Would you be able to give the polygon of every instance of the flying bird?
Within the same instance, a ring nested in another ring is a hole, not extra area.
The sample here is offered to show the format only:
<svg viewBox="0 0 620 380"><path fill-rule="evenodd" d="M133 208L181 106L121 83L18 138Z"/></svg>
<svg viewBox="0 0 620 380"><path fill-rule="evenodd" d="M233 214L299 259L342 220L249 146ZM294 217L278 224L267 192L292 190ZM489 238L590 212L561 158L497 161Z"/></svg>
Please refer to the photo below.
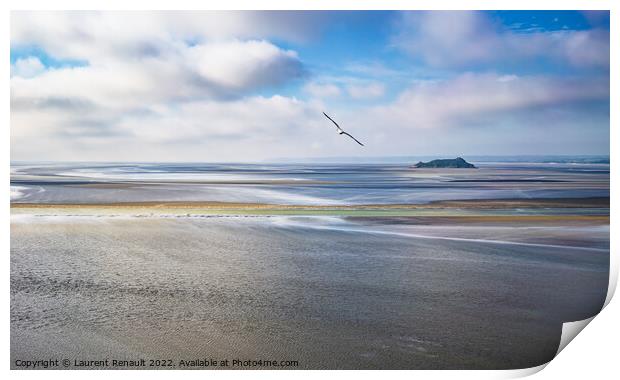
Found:
<svg viewBox="0 0 620 380"><path fill-rule="evenodd" d="M363 144L354 137L340 128L338 124L330 117L324 112L323 111L324 116L328 118L332 123L334 123L337 128L338 133L341 135L343 135L343 134L348 136L360 145L363 146L365 145Z"/></svg>

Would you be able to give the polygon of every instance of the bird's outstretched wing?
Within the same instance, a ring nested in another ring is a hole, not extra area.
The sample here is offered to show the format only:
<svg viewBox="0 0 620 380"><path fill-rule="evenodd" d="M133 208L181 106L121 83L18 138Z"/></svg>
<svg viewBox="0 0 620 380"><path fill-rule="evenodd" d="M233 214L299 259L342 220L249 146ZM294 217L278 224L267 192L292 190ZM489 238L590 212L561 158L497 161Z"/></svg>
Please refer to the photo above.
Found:
<svg viewBox="0 0 620 380"><path fill-rule="evenodd" d="M334 123L339 130L342 130L336 122L324 112L322 113L333 123Z"/></svg>
<svg viewBox="0 0 620 380"><path fill-rule="evenodd" d="M354 137L340 128L338 124L330 117L324 112L323 111L324 116L328 118L332 123L334 123L338 130L339 134L344 134L348 136L360 145L363 146L365 145L363 144Z"/></svg>
<svg viewBox="0 0 620 380"><path fill-rule="evenodd" d="M363 144L354 137L348 133L344 131L342 131L342 134L344 134L350 137L351 138L360 145L363 146L365 145Z"/></svg>

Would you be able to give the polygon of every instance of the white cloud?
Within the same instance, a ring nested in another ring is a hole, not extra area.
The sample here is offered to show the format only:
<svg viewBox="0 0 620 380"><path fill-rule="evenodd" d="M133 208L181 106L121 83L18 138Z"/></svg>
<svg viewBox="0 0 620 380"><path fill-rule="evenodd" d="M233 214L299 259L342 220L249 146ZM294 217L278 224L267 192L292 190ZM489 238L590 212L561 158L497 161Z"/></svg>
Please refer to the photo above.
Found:
<svg viewBox="0 0 620 380"><path fill-rule="evenodd" d="M386 90L384 84L364 77L354 76L321 76L314 81L307 83L303 88L305 92L316 98L332 98L341 96L344 90L347 95L354 99L371 99L380 97L384 95Z"/></svg>
<svg viewBox="0 0 620 380"><path fill-rule="evenodd" d="M304 91L308 93L312 96L317 98L321 98L336 97L341 95L340 87L334 84L330 83L322 83L310 82L304 86Z"/></svg>
<svg viewBox="0 0 620 380"><path fill-rule="evenodd" d="M186 102L179 104L157 104L139 113L111 113L106 110L93 110L94 114L78 112L62 112L55 108L36 108L34 112L21 112L12 117L11 152L13 159L97 160L111 160L198 161L224 161L257 160L275 157L293 157L319 155L331 152L359 152L352 144L342 144L341 136L335 133L331 124L324 119L318 104L278 95L269 97L254 96L225 101L210 99Z"/></svg>
<svg viewBox="0 0 620 380"><path fill-rule="evenodd" d="M102 13L86 12L13 12L11 45L35 45L54 58L84 61L84 66L47 68L35 57L20 59L11 67L11 155L14 160L248 160L288 156L368 154L415 154L417 150L458 148L456 129L487 142L501 135L501 127L507 123L521 123L510 131L530 133L571 124L571 132L580 128L572 124L585 121L582 104L609 99L609 77L540 77L499 74L463 74L440 80L416 80L416 75L377 64L349 68L350 76L321 72L302 88L312 99L306 102L291 96L256 96L305 77L306 69L295 51L279 47L268 38L301 40L314 33L309 17L292 13L278 19L275 13L247 12L204 13L180 12ZM428 18L421 25L429 42L408 39L404 32L397 42L426 60L448 65L464 65L495 59L505 53L510 60L518 55L505 51L504 43L517 48L519 57L536 57L542 46L576 66L605 66L604 39L595 31L570 34L492 37L493 27L474 13L465 18L445 19ZM345 98L378 99L387 91L383 84L396 79L413 83L389 104L378 106ZM344 143L321 113L327 101L332 101L329 110L344 128L366 143L364 149ZM458 33L446 37L439 26L452 23ZM487 137L480 130L499 129ZM544 120L553 120L553 126L545 125ZM591 125L606 125L598 119ZM594 115L606 117L604 110ZM549 43L555 37L561 42Z"/></svg>
<svg viewBox="0 0 620 380"><path fill-rule="evenodd" d="M545 77L522 77L491 74L478 74L468 73L449 80L417 83L402 93L396 101L389 105L376 108L380 118L390 120L392 124L405 126L409 128L437 128L454 126L481 125L489 125L505 116L521 112L527 113L555 106L565 106L577 102L607 99L609 95L609 81L601 79L549 78Z"/></svg>
<svg viewBox="0 0 620 380"><path fill-rule="evenodd" d="M384 62L373 60L367 61L354 61L350 63L345 67L346 71L359 75L370 77L396 77L400 78L410 76L410 70L395 69L387 66Z"/></svg>
<svg viewBox="0 0 620 380"><path fill-rule="evenodd" d="M238 39L244 40L276 38L287 41L302 41L311 38L318 33L331 16L326 12L264 11L142 11L138 12L124 11L87 12L77 11L66 12L52 11L12 11L11 16L11 44L16 45L37 45L54 57L64 59L82 59L92 63L106 62L111 59L126 58L139 58L143 56L164 54L175 45L183 43L203 43L208 41Z"/></svg>
<svg viewBox="0 0 620 380"><path fill-rule="evenodd" d="M576 66L584 67L591 66L605 67L610 65L609 47L610 41L608 32L601 30L588 30L590 31L568 32L563 32L565 33L557 38L564 39L558 48L564 50L557 55L565 55L569 62Z"/></svg>
<svg viewBox="0 0 620 380"><path fill-rule="evenodd" d="M255 91L284 84L305 76L305 70L296 52L280 48L264 38L243 38L252 35L291 34L293 39L302 38L303 22L314 17L290 14L291 19L300 21L297 32L290 31L294 25L273 25L273 14L257 12L196 13L192 12L13 12L12 17L12 46L33 45L55 58L85 61L85 66L46 68L37 58L19 59L12 68L11 87L11 121L12 157L24 159L90 159L97 156L114 154L115 150L125 148L129 159L141 150L148 159L156 159L167 142L198 140L223 139L230 135L245 141L241 131L257 133L270 126L277 130L292 110L303 108L295 99L279 97L267 98L248 96ZM189 159L197 159L205 151L188 149L179 154ZM35 141L49 141L47 149L40 150Z"/></svg>
<svg viewBox="0 0 620 380"><path fill-rule="evenodd" d="M572 154L588 154L607 144L609 136L609 82L607 78L578 78L504 75L467 73L450 79L430 81L418 81L402 92L394 102L384 105L334 111L335 116L344 129L352 133L366 144L364 154L369 155L425 155L542 154L567 154L566 147L570 145Z"/></svg>
<svg viewBox="0 0 620 380"><path fill-rule="evenodd" d="M487 65L499 62L515 63L533 59L541 59L552 60L556 63L565 62L577 66L585 66L604 67L609 66L609 32L602 29L520 33L500 26L492 21L485 13L474 11L430 11L428 12L409 12L404 14L400 23L400 31L393 41L394 45L407 52L414 57L423 59L426 63L438 67L466 67L474 65Z"/></svg>
<svg viewBox="0 0 620 380"><path fill-rule="evenodd" d="M158 143L181 141L191 142L197 139L208 145L210 139L215 140L223 139L241 142L247 141L259 144L263 141L293 134L306 117L307 104L296 99L281 96L265 97L257 96L224 102L210 100L190 102L177 106L161 106L146 115L137 115L128 117L118 124L118 128L142 140ZM150 128L144 128L145 123Z"/></svg>
<svg viewBox="0 0 620 380"><path fill-rule="evenodd" d="M11 65L11 76L16 76L24 78L30 78L40 74L45 71L45 67L40 60L36 57L28 57L26 58L17 59L15 63Z"/></svg>
<svg viewBox="0 0 620 380"><path fill-rule="evenodd" d="M364 99L375 98L383 96L385 92L385 86L380 83L375 82L367 84L353 84L348 86L347 90L350 96L357 99Z"/></svg>
<svg viewBox="0 0 620 380"><path fill-rule="evenodd" d="M195 68L196 72L205 80L223 87L239 89L264 85L273 85L282 83L290 79L301 76L303 71L296 52L289 50L283 50L264 40L259 41L255 40L246 41L232 40L233 41L207 43L187 48L184 56L191 67Z"/></svg>
<svg viewBox="0 0 620 380"><path fill-rule="evenodd" d="M303 75L303 66L294 52L283 50L266 41L240 41L234 40L179 48L164 56L152 57L145 57L137 61L131 60L110 60L104 63L80 67L54 69L32 78L11 78L11 93L12 101L20 101L20 99L41 100L48 97L58 97L83 99L108 107L130 108L156 102L203 97L232 97L265 86L274 86L299 77Z"/></svg>
<svg viewBox="0 0 620 380"><path fill-rule="evenodd" d="M291 157L349 155L421 154L464 153L461 147L466 146L469 154L520 153L506 149L514 144L521 149L543 149L537 141L556 147L555 153L562 153L563 147L576 139L583 140L584 147L595 145L608 138L607 120L603 109L594 120L580 104L607 99L610 85L607 80L510 76L491 74L465 74L448 80L416 82L389 105L340 109L336 106L331 115L346 129L366 144L362 152L353 144L344 143L322 116L323 105L282 96L251 96L231 100L207 99L177 103L159 102L146 107L120 111L78 102L49 98L50 104L40 104L29 111L12 113L11 143L13 159L104 159L131 160L250 160L277 157ZM589 132L581 136L576 132L584 128Z"/></svg>

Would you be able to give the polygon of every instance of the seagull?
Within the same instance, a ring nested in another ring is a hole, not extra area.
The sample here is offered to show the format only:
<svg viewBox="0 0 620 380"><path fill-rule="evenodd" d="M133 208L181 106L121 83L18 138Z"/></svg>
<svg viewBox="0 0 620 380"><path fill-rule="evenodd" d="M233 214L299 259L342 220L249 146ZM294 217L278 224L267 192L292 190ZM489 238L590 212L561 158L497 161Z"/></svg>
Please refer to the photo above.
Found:
<svg viewBox="0 0 620 380"><path fill-rule="evenodd" d="M363 146L365 145L363 144L354 137L340 128L338 124L330 117L324 112L323 111L324 116L328 118L330 121L336 125L338 133L341 135L343 135L343 134L348 136L360 145Z"/></svg>

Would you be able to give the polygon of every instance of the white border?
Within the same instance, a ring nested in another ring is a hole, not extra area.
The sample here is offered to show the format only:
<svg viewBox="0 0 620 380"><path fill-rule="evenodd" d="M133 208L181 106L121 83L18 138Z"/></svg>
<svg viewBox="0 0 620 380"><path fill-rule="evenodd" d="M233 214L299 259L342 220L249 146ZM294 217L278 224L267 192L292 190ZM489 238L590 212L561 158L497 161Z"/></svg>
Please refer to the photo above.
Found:
<svg viewBox="0 0 620 380"><path fill-rule="evenodd" d="M611 9L611 104L618 104L618 41L620 2L609 0L523 0L519 1L463 0L436 0L432 1L414 0L357 0L279 0L207 2L194 0L177 0L173 2L158 0L129 2L124 0L90 1L87 5L83 1L69 0L60 0L49 2L29 0L6 2L1 24L3 28L2 51L9 53L9 26L10 10L35 9L106 9L110 10L175 9L219 9L223 10L246 9L446 9L512 9L519 10L566 9ZM366 371L297 371L293 373L284 371L245 371L244 376L288 379L291 375L304 378L337 377L374 378L378 375L399 378L501 378L526 376L548 367L536 375L541 378L581 379L586 376L594 378L608 378L617 375L618 322L620 318L620 308L617 300L607 306L603 312L555 359L547 365L525 370L505 371L393 371L386 372ZM2 305L5 327L2 331L2 368L10 378L32 378L42 376L49 378L99 378L106 377L133 378L138 373L131 371L61 371L9 371L9 255L10 234L9 228L10 134L10 110L9 61L6 56L0 64L3 70L5 86L2 95L2 109L4 124L3 147L0 151L5 163L1 172L4 180L0 198L7 200L2 205L2 241L4 258L2 292L6 298ZM617 208L618 190L617 186L620 157L615 151L620 140L618 125L618 112L611 106L610 134L611 150L611 183L612 213ZM609 303L615 289L618 275L617 238L618 224L612 215L611 232L611 274L610 289L606 303ZM231 379L239 377L239 371L183 371L182 377L202 378L206 376ZM149 371L143 374L155 378L166 378L180 375L166 371Z"/></svg>

